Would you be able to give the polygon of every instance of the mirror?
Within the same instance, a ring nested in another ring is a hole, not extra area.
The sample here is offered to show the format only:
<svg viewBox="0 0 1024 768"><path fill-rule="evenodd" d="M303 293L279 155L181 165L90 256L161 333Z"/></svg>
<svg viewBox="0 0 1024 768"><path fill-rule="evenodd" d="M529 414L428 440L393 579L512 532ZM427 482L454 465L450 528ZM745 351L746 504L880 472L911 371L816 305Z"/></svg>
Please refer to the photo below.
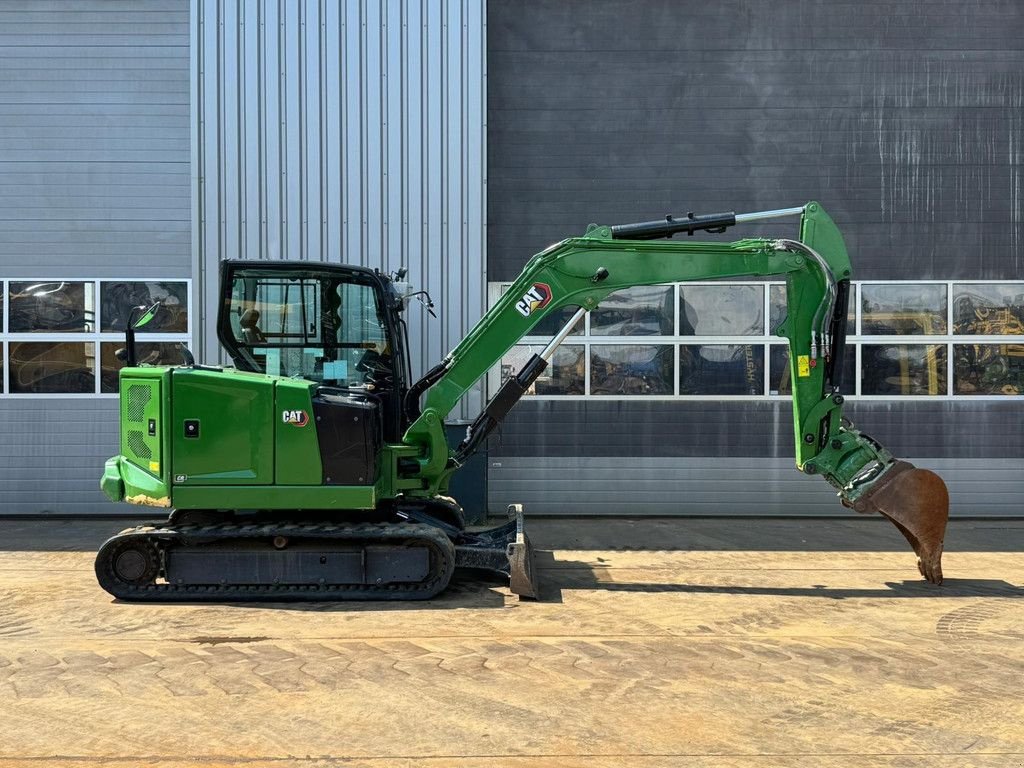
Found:
<svg viewBox="0 0 1024 768"><path fill-rule="evenodd" d="M142 306L136 307L135 310L143 309L144 311L142 315L130 325L133 329L137 329L146 325L154 319L162 304L162 301L157 301L147 309Z"/></svg>

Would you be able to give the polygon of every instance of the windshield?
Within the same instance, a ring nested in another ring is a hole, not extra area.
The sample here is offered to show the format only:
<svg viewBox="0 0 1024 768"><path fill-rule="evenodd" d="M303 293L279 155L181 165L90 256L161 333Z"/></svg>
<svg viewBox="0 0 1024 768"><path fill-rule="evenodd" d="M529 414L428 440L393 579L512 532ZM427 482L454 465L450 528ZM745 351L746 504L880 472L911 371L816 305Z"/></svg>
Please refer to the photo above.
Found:
<svg viewBox="0 0 1024 768"><path fill-rule="evenodd" d="M247 368L274 375L296 376L344 387L378 383L392 372L392 350L374 286L345 280L331 275L290 274L286 271L249 269L234 271L228 308L230 331Z"/></svg>

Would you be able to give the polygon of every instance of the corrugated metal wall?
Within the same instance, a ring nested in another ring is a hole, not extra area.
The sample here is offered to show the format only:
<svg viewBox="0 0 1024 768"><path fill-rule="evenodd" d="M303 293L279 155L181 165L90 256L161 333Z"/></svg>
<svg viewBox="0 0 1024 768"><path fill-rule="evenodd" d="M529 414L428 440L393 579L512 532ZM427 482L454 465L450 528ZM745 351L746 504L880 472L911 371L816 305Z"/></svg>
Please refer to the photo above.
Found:
<svg viewBox="0 0 1024 768"><path fill-rule="evenodd" d="M152 3L105 0L46 1L0 4L0 273L8 277L96 278L107 277L188 278L190 270L189 97L189 6L187 0ZM97 488L104 458L118 452L117 400L49 397L0 399L4 439L0 443L0 514L45 513L84 513L113 510Z"/></svg>
<svg viewBox="0 0 1024 768"><path fill-rule="evenodd" d="M405 265L415 286L427 289L440 309L438 319L429 318L415 303L410 314L410 342L416 372L436 363L483 313L485 301L485 4L476 0L373 0L282 2L195 2L193 8L194 113L196 190L195 269L197 296L209 314L216 307L217 262L224 258L321 260L365 265L391 271ZM202 349L210 360L219 353L208 313Z"/></svg>

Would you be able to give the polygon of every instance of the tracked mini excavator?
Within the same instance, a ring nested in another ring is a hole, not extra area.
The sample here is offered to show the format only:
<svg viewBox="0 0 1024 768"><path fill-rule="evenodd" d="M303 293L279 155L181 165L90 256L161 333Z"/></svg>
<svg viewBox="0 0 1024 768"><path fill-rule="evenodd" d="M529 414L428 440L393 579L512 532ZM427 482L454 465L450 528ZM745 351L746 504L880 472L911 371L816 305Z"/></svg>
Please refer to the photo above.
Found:
<svg viewBox="0 0 1024 768"><path fill-rule="evenodd" d="M442 361L412 383L404 314L413 291L402 274L314 262L223 261L217 334L234 367L195 364L189 353L183 366L139 365L135 358L134 333L161 309L140 307L127 332L120 382L121 447L105 466L100 486L110 499L169 510L166 520L125 530L101 545L94 567L101 587L120 599L162 601L427 599L443 591L457 567L486 569L507 575L513 594L536 597L530 542L524 533L521 507L512 506L508 522L486 531L468 529L459 502L447 495L449 481L545 370L553 353L579 320L615 291L632 286L732 277L786 277L787 316L774 332L789 339L796 465L803 473L820 475L835 488L842 504L862 513L881 513L895 524L917 553L919 571L929 582L942 583L941 557L948 512L947 486L935 473L899 460L843 417L842 381L851 267L840 232L819 204L748 214L696 215L615 226L591 225L583 236L562 240L533 257L510 289ZM455 447L447 443L443 421L469 389L542 319L568 306L576 312L543 350L503 383ZM745 239L733 242L675 241L673 234L723 231L735 225L784 216L799 217L799 239Z"/></svg>

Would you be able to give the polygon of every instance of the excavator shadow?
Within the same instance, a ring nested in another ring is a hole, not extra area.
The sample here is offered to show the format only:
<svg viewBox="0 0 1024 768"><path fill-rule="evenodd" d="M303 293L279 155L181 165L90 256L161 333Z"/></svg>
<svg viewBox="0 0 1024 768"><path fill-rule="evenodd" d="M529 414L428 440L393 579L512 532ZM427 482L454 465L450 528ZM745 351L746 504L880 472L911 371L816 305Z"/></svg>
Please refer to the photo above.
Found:
<svg viewBox="0 0 1024 768"><path fill-rule="evenodd" d="M554 551L535 551L535 567L539 573L540 602L562 603L565 590L597 590L612 592L704 594L721 594L784 597L811 597L841 600L845 599L970 598L983 597L1024 598L1024 586L1012 584L1002 579L977 579L947 578L940 587L919 579L885 583L884 588L854 588L813 585L806 587L724 585L651 582L629 582L615 580L611 569L580 561L556 559Z"/></svg>

